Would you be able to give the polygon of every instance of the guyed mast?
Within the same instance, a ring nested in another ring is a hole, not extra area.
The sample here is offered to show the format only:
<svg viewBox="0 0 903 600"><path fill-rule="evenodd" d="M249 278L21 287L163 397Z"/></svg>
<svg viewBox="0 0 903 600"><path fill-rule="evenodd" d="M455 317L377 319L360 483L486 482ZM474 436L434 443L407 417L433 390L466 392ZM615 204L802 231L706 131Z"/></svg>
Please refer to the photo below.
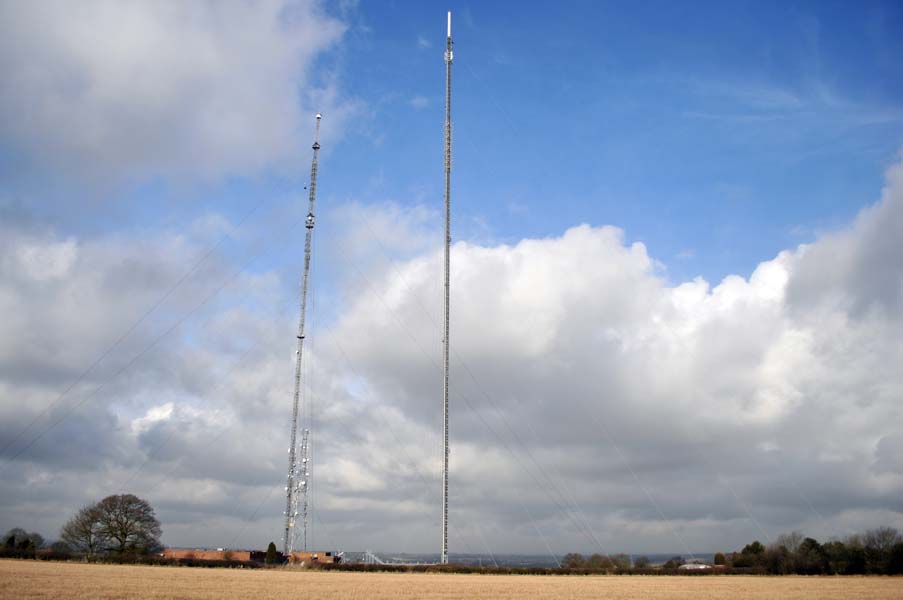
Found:
<svg viewBox="0 0 903 600"><path fill-rule="evenodd" d="M301 430L301 443L299 448L298 442L299 424L300 417L303 413L303 403L301 383L302 355L305 336L305 319L311 259L311 250L316 194L320 125L322 116L318 113L316 117L315 141L312 146L313 152L309 189L309 208L305 223L306 230L304 262L300 301L300 314L297 335L297 341L292 408L292 414L287 478L283 548L284 555L288 558L294 550L296 527L300 521L302 532L302 548L307 551L308 514L310 478L309 447L309 429L305 428Z"/></svg>
<svg viewBox="0 0 903 600"><path fill-rule="evenodd" d="M445 56L446 72L446 91L444 157L445 181L444 195L445 205L444 275L443 388L443 437L444 441L442 495L442 535L440 558L440 564L448 564L448 494L449 472L449 334L450 312L450 247L451 239L450 216L450 192L452 152L451 101L451 76L453 56L453 45L451 33L451 12L448 12L447 31L447 40Z"/></svg>

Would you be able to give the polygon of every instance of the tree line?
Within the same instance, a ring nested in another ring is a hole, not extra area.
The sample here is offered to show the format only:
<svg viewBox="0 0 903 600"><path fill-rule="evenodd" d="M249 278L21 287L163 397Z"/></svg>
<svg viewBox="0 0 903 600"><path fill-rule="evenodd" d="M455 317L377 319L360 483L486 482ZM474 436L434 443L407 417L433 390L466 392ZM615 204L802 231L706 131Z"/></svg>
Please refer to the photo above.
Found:
<svg viewBox="0 0 903 600"><path fill-rule="evenodd" d="M60 532L59 540L47 546L41 534L27 532L20 528L15 528L6 533L0 555L27 558L42 554L48 558L64 558L75 555L90 559L101 557L112 557L116 558L145 556L158 552L162 547L160 540L162 529L153 509L148 502L132 494L111 495L97 502L84 507L65 523Z"/></svg>
<svg viewBox="0 0 903 600"><path fill-rule="evenodd" d="M82 508L62 526L58 541L48 544L40 534L19 528L10 529L3 537L0 556L30 558L66 558L73 556L119 560L147 557L161 551L160 537L163 531L153 509L148 502L132 494L111 495ZM768 574L785 574L892 575L903 574L903 534L892 527L881 527L839 539L834 539L823 543L797 532L782 535L766 546L756 539L736 552L715 554L713 562L720 572ZM562 558L559 572L590 573L671 572L689 561L677 555L661 565L653 566L646 556L632 558L626 554L595 554L585 557L578 553L569 553ZM274 564L281 561L272 541L267 549L266 564Z"/></svg>
<svg viewBox="0 0 903 600"><path fill-rule="evenodd" d="M724 556L724 565L735 568L746 568L770 574L843 574L847 575L878 574L894 575L903 573L903 537L899 531L890 527L881 527L838 540L832 540L822 544L815 539L796 532L779 536L774 543L767 546L758 541L746 545L742 550Z"/></svg>
<svg viewBox="0 0 903 600"><path fill-rule="evenodd" d="M28 532L19 527L8 530L4 535L2 548L0 548L0 556L15 557L33 557L38 549L44 548L46 546L44 538L39 533L33 532Z"/></svg>
<svg viewBox="0 0 903 600"><path fill-rule="evenodd" d="M639 557L633 561L629 555L625 554L602 555L597 553L585 558L585 557L578 553L568 553L561 560L561 567L565 569L586 571L593 572L602 572L623 571L631 569L632 567L641 568L645 568L649 566L650 562L648 558L644 556Z"/></svg>
<svg viewBox="0 0 903 600"><path fill-rule="evenodd" d="M781 535L773 543L766 546L757 540L746 545L739 551L726 554L719 552L714 555L713 566L728 572L782 575L787 574L818 575L903 575L903 535L895 528L881 527L843 538L821 543L815 539L796 532ZM593 554L587 558L578 553L569 553L561 560L563 569L582 572L628 572L669 571L678 569L689 561L680 556L674 556L663 564L652 567L647 557L641 556L632 560L627 554L609 555Z"/></svg>

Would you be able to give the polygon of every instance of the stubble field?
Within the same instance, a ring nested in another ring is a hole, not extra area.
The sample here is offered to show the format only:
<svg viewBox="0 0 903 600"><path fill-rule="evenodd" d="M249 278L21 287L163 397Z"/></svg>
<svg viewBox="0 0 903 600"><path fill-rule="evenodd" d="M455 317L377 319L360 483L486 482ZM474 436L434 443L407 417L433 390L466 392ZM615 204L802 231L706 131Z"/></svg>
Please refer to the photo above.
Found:
<svg viewBox="0 0 903 600"><path fill-rule="evenodd" d="M109 565L7 560L0 560L0 598L93 599L246 599L325 598L330 600L416 598L435 600L446 599L481 598L511 600L524 598L553 599L565 598L576 599L604 598L634 600L649 598L676 599L728 598L734 600L775 598L788 599L903 599L903 577L857 577L633 576L508 576L386 573L358 573L267 570L245 570Z"/></svg>

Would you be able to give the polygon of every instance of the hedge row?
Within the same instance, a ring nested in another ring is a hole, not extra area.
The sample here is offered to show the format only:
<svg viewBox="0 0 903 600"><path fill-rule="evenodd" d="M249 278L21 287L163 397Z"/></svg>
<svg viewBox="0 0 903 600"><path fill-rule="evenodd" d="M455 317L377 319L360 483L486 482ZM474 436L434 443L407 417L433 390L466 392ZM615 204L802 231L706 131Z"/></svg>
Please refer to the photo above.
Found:
<svg viewBox="0 0 903 600"><path fill-rule="evenodd" d="M101 557L87 558L67 553L42 551L13 550L0 548L0 558L9 558L54 561L76 561L100 564L123 564L217 568L260 568L264 566L258 563L233 560L169 559L153 556L129 555L110 555Z"/></svg>
<svg viewBox="0 0 903 600"><path fill-rule="evenodd" d="M497 567L461 565L409 565L346 563L325 564L318 567L324 570L352 572L388 572L411 573L446 573L500 575L556 575L563 576L612 575L666 575L701 576L735 574L740 575L765 574L764 570L747 568L739 569L724 568L691 570L671 569L642 568L618 570L614 569L601 571L579 568L509 567L505 566Z"/></svg>

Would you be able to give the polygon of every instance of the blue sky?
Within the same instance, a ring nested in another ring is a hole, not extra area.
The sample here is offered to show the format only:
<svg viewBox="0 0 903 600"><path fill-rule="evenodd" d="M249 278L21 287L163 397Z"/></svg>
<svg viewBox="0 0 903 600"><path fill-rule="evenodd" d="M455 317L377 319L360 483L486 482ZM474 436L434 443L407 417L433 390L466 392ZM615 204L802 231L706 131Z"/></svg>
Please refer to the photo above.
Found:
<svg viewBox="0 0 903 600"><path fill-rule="evenodd" d="M337 530L336 547L399 541L391 550L432 550L437 522L422 484L435 475L437 377L439 272L435 253L441 243L445 11L452 9L455 45L453 211L456 281L451 335L473 378L458 366L453 381L475 404L453 410L453 522L484 524L494 550L521 551L543 547L511 505L523 497L558 551L578 548L579 536L505 454L505 430L538 442L540 460L571 489L612 551L672 551L680 546L658 521L663 511L694 549L732 549L760 534L741 499L772 534L798 527L827 537L879 524L903 525L897 499L903 483L899 403L903 293L899 243L903 198L903 68L903 6L899 2L467 3L283 0L201 4L48 3L0 6L0 180L0 300L11 319L0 327L0 441L12 441L32 419L38 429L60 391L99 356L106 356L73 392L74 415L6 468L3 516L52 534L67 511L103 494L139 465L173 487L144 486L163 517L168 544L223 546L215 532L246 530L234 504L265 507L245 544L265 544L280 527L274 485L281 486L297 298L315 112L323 112L308 372L319 376L322 518ZM244 443L240 455L206 453L223 430ZM596 411L615 438L603 441L587 421L566 417ZM701 401L719 404L703 421L690 416ZM399 445L411 449L414 466L394 463ZM170 441L195 463L165 454ZM726 472L736 489L720 489ZM200 497L180 498L189 485Z"/></svg>
<svg viewBox="0 0 903 600"><path fill-rule="evenodd" d="M729 273L749 274L757 263L843 223L879 196L884 171L896 158L903 135L903 74L893 59L902 53L903 9L896 3L675 3L616 3L578 2L558 4L453 3L456 56L454 68L454 238L512 243L525 237L553 236L578 223L621 226L630 241L643 241L674 282L700 275L714 283ZM320 211L344 202L384 202L441 208L444 4L428 3L362 3L347 12L331 8L350 25L340 44L320 57L314 78L331 79L356 108L337 144L326 144L321 172ZM296 178L264 171L211 182L132 181L112 188L73 190L83 201L65 217L68 225L86 230L148 224L169 225L211 210L237 218L257 200L295 192L307 179L308 140L300 139ZM29 194L71 199L72 186L42 177L28 182Z"/></svg>
<svg viewBox="0 0 903 600"><path fill-rule="evenodd" d="M556 234L576 223L613 224L625 229L629 239L643 241L677 281L699 274L715 282L728 273L748 274L759 261L850 218L861 206L877 199L884 169L895 159L903 134L903 75L892 57L901 53L899 4L870 4L866 10L852 4L722 3L585 3L555 5L494 3L455 6L455 213L458 236L489 235L504 241ZM362 5L362 20L372 30L348 37L349 92L374 100L373 125L384 144L379 149L347 140L330 159L331 167L380 180L371 193L404 200L416 188L435 200L440 192L438 155L442 102L442 22L433 3L416 6ZM407 101L419 96L430 102L424 110L412 110ZM418 48L417 39L429 40L431 48Z"/></svg>

